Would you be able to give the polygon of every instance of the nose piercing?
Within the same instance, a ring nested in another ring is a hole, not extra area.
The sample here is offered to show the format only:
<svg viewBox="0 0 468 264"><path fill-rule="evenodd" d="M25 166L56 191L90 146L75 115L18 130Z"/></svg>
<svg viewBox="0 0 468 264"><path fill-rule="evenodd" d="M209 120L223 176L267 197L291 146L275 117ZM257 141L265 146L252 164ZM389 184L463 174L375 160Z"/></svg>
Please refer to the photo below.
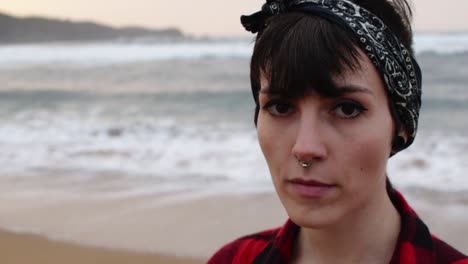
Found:
<svg viewBox="0 0 468 264"><path fill-rule="evenodd" d="M301 167L302 166L303 168L307 168L311 166L312 162L313 161L308 160L310 161L306 161L298 160L298 161Z"/></svg>

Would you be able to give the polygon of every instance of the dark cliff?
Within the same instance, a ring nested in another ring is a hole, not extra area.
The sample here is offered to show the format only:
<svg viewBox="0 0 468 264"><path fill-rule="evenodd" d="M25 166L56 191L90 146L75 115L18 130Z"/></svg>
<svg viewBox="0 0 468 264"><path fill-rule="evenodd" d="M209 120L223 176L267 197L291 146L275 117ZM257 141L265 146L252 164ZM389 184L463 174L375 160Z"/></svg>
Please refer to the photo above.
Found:
<svg viewBox="0 0 468 264"><path fill-rule="evenodd" d="M48 18L34 17L19 18L12 16L0 13L0 43L26 43L49 42L74 41L100 41L122 39L132 39L141 38L160 39L183 38L182 32L176 29L167 29L155 30L137 27L116 28L91 22L73 22L65 20L52 19Z"/></svg>

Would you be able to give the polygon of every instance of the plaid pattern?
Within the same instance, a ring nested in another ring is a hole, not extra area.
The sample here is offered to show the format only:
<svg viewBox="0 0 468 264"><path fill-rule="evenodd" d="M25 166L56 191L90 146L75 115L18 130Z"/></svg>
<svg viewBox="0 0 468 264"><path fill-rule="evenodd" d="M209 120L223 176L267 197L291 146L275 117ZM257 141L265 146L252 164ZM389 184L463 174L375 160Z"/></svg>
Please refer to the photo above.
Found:
<svg viewBox="0 0 468 264"><path fill-rule="evenodd" d="M402 225L398 240L397 246L395 250L390 264L396 264L400 263L409 264L468 264L468 257L466 256L431 234L426 226L419 218L400 193L395 191L391 199L400 213L402 221ZM258 233L240 238L226 245L217 252L208 262L208 264L278 264L284 264L289 263L292 257L293 244L300 228L289 219L285 225L280 228L268 230Z"/></svg>

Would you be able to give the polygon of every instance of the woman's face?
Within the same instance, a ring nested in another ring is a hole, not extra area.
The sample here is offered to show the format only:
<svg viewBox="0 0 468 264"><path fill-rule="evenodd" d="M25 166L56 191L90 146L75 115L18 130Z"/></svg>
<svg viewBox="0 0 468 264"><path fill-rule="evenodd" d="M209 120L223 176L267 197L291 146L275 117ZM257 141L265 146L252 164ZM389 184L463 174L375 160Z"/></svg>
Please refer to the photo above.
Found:
<svg viewBox="0 0 468 264"><path fill-rule="evenodd" d="M269 84L264 75L261 79L261 89L259 97L260 107L257 128L260 145L269 167L276 190L290 218L296 223L304 227L317 228L333 225L376 206L386 197L385 180L386 163L391 151L393 131L393 123L389 109L383 83L376 70L367 56L360 54L360 70L346 72L334 80L336 84L344 93L338 97L324 97L312 92L303 97L291 100L280 97L268 91ZM310 167L303 168L298 160L311 162Z"/></svg>

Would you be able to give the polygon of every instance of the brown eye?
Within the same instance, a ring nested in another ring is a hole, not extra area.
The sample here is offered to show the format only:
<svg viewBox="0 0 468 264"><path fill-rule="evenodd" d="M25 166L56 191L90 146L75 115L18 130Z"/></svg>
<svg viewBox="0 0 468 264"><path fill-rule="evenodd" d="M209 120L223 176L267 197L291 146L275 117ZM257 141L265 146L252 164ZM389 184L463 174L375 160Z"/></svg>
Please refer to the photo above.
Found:
<svg viewBox="0 0 468 264"><path fill-rule="evenodd" d="M290 110L290 106L287 104L276 104L274 107L276 112L282 114L286 114Z"/></svg>
<svg viewBox="0 0 468 264"><path fill-rule="evenodd" d="M264 108L265 109L272 115L275 116L285 116L293 112L293 107L290 103L278 100L274 100L267 103Z"/></svg>
<svg viewBox="0 0 468 264"><path fill-rule="evenodd" d="M344 102L337 105L334 110L335 113L338 117L347 119L350 118L354 118L358 116L363 112L367 110L359 104L355 102Z"/></svg>

